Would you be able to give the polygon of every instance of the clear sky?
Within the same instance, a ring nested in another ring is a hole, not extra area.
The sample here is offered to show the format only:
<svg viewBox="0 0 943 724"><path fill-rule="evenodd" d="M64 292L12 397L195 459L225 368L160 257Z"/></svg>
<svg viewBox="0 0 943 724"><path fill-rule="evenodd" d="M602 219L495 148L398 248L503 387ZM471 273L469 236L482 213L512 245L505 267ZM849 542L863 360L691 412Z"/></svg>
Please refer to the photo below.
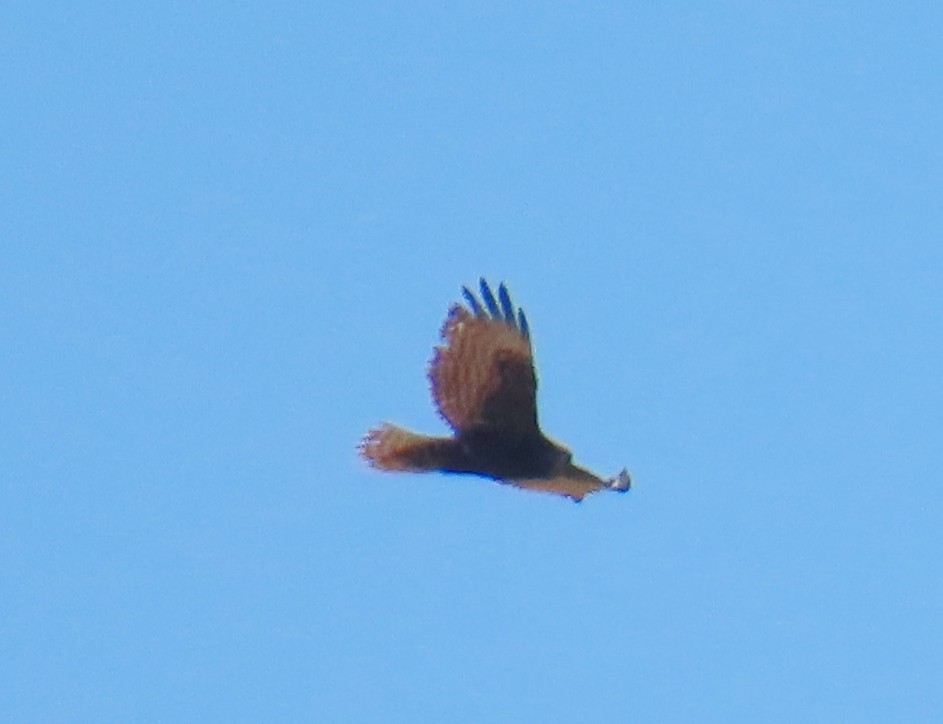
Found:
<svg viewBox="0 0 943 724"><path fill-rule="evenodd" d="M0 10L0 613L0 720L12 722L572 722L941 721L943 709L943 8L932 3L718 3L6 2ZM433 433L446 430L430 405L424 369L449 304L481 275L507 283L533 327L543 428L575 449L578 462L607 475L627 464L636 483L629 495L597 494L578 504L470 478L383 475L364 468L354 453L359 436L383 418Z"/></svg>

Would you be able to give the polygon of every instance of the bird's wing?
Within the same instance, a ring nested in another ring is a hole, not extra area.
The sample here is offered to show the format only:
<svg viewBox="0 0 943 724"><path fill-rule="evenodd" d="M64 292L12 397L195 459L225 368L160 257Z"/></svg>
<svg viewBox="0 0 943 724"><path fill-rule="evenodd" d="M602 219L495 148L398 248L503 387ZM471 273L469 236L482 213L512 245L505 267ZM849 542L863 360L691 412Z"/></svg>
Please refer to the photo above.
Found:
<svg viewBox="0 0 943 724"><path fill-rule="evenodd" d="M439 412L456 432L484 425L514 435L527 435L537 431L536 380L528 325L522 309L515 311L505 286L501 283L496 299L487 283L481 279L481 301L467 288L462 289L468 306L455 305L450 310L441 332L442 343L437 345L429 369L432 395Z"/></svg>
<svg viewBox="0 0 943 724"><path fill-rule="evenodd" d="M628 474L624 470L618 477L608 480L604 480L587 470L571 463L551 476L539 478L508 480L511 484L521 488L566 496L579 503L587 495L605 489L623 491L628 489L629 483Z"/></svg>

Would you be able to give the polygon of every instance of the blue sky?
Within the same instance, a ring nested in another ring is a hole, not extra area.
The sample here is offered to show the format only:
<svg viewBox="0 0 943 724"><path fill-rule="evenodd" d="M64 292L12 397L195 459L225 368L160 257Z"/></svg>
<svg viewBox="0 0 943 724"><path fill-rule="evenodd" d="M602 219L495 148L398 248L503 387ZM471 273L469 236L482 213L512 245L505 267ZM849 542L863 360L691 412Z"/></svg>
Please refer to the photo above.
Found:
<svg viewBox="0 0 943 724"><path fill-rule="evenodd" d="M31 3L6 3L0 13L4 110L0 117L0 491L0 719L7 721L317 721L321 722L926 721L943 717L943 566L941 562L943 390L943 80L942 11L926 3L451 3ZM358 463L353 447L366 428L385 418L431 433L445 429L429 402L424 369L448 305L481 275L507 282L534 330L542 426L574 449L579 462L608 475L628 464L637 486L626 496L599 494L579 505L474 479L376 474Z"/></svg>

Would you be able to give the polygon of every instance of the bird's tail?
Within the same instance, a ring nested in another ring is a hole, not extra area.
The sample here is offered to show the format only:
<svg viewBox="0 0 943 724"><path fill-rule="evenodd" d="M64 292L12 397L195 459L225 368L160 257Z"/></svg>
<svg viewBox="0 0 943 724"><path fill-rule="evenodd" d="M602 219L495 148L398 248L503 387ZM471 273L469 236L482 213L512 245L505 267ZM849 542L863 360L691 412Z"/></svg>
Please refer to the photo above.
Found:
<svg viewBox="0 0 943 724"><path fill-rule="evenodd" d="M429 436L413 432L389 423L384 423L366 434L358 446L359 453L371 466L382 470L419 472L440 469L447 466L452 457L455 442L452 438Z"/></svg>

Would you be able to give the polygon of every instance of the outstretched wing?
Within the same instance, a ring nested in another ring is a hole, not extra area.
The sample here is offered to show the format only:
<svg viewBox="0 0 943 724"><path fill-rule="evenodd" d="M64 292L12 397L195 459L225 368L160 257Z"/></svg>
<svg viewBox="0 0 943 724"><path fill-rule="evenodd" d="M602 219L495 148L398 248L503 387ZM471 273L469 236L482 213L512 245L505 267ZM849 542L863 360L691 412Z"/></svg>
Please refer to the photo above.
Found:
<svg viewBox="0 0 943 724"><path fill-rule="evenodd" d="M510 483L521 488L566 496L577 502L581 501L586 495L607 488L606 483L591 473L573 465L572 469L563 470L551 476L544 478L510 480Z"/></svg>
<svg viewBox="0 0 943 724"><path fill-rule="evenodd" d="M547 477L527 479L516 479L508 481L512 484L521 488L566 496L577 502L581 501L586 495L605 489L621 492L626 492L630 487L631 481L627 470L622 470L617 476L605 480L600 478L592 472L571 463Z"/></svg>
<svg viewBox="0 0 943 724"><path fill-rule="evenodd" d="M451 308L442 329L442 343L436 346L429 372L433 399L440 413L456 432L469 430L479 426L491 427L511 435L528 435L537 432L536 381L528 324L522 310L515 311L504 283L499 286L497 300L484 278L480 282L481 301L467 288L462 289L468 308L456 304Z"/></svg>

